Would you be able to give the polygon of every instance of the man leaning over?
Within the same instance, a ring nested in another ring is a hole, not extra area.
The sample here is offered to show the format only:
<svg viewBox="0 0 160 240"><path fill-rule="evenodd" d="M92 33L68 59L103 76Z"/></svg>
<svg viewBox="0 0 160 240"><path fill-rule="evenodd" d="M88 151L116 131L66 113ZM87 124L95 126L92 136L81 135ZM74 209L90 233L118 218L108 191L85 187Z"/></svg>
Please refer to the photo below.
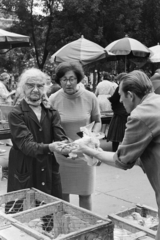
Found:
<svg viewBox="0 0 160 240"><path fill-rule="evenodd" d="M127 111L130 115L127 120L126 129L123 141L119 146L116 153L104 151L98 152L84 145L80 145L78 150L74 152L82 152L89 155L97 158L103 162L109 165L126 170L131 168L137 163L137 159L140 158L141 164L155 192L158 208L159 218L160 220L160 151L160 96L154 93L152 84L150 80L145 73L141 71L135 70L124 76L120 85L119 92L120 96L120 100L123 104ZM157 234L156 239L160 239L160 225L159 225Z"/></svg>

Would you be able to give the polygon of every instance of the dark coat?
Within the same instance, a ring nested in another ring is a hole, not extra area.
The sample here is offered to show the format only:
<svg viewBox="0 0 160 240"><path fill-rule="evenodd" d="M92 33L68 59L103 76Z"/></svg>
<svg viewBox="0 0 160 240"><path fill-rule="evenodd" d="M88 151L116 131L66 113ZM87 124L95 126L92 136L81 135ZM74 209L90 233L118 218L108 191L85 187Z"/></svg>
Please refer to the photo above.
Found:
<svg viewBox="0 0 160 240"><path fill-rule="evenodd" d="M107 137L107 141L118 142L122 142L124 135L128 114L125 109L123 105L120 101L120 96L118 92L119 91L119 87L118 86L114 93L109 99L110 100L113 112L114 113L110 123Z"/></svg>
<svg viewBox="0 0 160 240"><path fill-rule="evenodd" d="M11 139L13 143L13 146L10 151L9 158L9 166L8 187L8 191L14 191L27 188L33 187L45 192L54 196L59 197L59 192L61 192L61 187L59 171L59 165L56 161L54 154L50 152L49 147L49 143L55 141L59 141L67 139L64 131L61 126L60 117L57 111L52 109L47 109L42 105L41 121L39 122L35 114L26 102L25 100L22 100L20 104L13 109L10 113L8 118L11 132Z"/></svg>
<svg viewBox="0 0 160 240"><path fill-rule="evenodd" d="M114 115L118 115L122 117L122 118L126 116L127 115L128 115L123 105L120 101L120 96L118 92L119 91L119 87L117 87L114 93L109 99L109 100L111 103L111 105Z"/></svg>

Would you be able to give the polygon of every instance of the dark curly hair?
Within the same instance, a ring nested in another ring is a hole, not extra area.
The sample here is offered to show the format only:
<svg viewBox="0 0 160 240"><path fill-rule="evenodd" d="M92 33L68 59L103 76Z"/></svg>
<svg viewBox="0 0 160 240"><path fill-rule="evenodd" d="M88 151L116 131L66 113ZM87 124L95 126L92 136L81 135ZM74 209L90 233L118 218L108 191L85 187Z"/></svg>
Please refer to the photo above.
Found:
<svg viewBox="0 0 160 240"><path fill-rule="evenodd" d="M75 74L77 78L77 83L81 82L81 81L84 77L84 73L83 68L81 64L77 62L63 62L61 63L57 66L57 67L55 71L56 75L55 77L55 81L60 85L60 79L64 76L66 72L71 71L73 71Z"/></svg>

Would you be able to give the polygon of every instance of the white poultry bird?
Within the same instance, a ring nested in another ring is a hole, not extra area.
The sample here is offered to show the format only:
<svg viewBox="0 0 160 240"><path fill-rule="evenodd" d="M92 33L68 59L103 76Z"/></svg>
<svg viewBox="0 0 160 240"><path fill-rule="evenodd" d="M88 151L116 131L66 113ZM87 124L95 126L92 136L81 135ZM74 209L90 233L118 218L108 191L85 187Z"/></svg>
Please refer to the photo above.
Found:
<svg viewBox="0 0 160 240"><path fill-rule="evenodd" d="M72 150L77 149L78 149L78 145L82 143L83 144L93 149L97 149L98 151L102 151L102 149L100 147L100 139L104 138L104 134L102 133L98 133L92 132L93 127L95 123L96 122L92 122L92 123L86 126L80 128L80 131L83 132L83 137L74 141L68 145L72 146ZM84 159L87 163L89 166L93 166L97 164L98 162L98 160L96 158L88 156L89 155L83 154L85 158ZM69 158L76 158L77 156L77 154L73 153L69 153Z"/></svg>

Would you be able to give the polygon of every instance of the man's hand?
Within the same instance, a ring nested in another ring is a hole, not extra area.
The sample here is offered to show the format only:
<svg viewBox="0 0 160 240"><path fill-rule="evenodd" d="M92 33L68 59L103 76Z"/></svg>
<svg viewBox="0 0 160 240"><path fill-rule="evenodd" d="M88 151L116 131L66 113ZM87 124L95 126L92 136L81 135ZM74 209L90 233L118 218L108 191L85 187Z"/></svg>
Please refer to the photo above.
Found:
<svg viewBox="0 0 160 240"><path fill-rule="evenodd" d="M87 147L84 143L80 142L77 144L71 144L73 145L71 153L72 151L72 153L81 154L79 153L83 154L83 153L87 154L89 147Z"/></svg>

